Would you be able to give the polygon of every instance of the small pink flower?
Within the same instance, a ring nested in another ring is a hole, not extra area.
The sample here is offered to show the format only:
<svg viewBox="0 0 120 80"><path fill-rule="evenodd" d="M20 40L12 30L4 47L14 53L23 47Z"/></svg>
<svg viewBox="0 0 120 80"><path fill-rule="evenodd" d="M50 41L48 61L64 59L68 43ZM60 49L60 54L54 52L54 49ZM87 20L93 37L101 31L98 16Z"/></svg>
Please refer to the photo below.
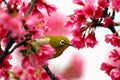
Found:
<svg viewBox="0 0 120 80"><path fill-rule="evenodd" d="M83 9L84 14L88 17L93 17L93 16L95 13L95 6L92 4L88 4L84 6Z"/></svg>
<svg viewBox="0 0 120 80"><path fill-rule="evenodd" d="M84 48L85 46L85 42L84 38L80 37L74 37L71 42L74 46L76 48L81 49L79 48Z"/></svg>
<svg viewBox="0 0 120 80"><path fill-rule="evenodd" d="M15 66L14 68L13 66L13 71L16 76L17 74L17 77L20 77L23 73L23 69L19 66Z"/></svg>
<svg viewBox="0 0 120 80"><path fill-rule="evenodd" d="M85 15L84 10L83 10L78 9L74 10L74 24L79 27L80 26L82 25L80 24L85 24L87 19L86 14Z"/></svg>
<svg viewBox="0 0 120 80"><path fill-rule="evenodd" d="M46 28L45 33L45 35L54 35L55 36L64 35L64 36L69 34L69 30L65 29L65 27L64 26L67 19L65 14L64 14L59 11L57 11L53 13L52 14L49 18L49 16L46 17L47 22L46 23L47 28L46 26L45 30ZM72 26L72 22L69 26L69 28L71 24ZM56 19L56 17L57 17L57 18ZM67 27L68 27L68 26L67 25Z"/></svg>
<svg viewBox="0 0 120 80"><path fill-rule="evenodd" d="M109 76L111 71L113 68L114 70L114 66L110 64L106 63L102 63L101 66L100 70L101 69L103 71L105 71Z"/></svg>
<svg viewBox="0 0 120 80"><path fill-rule="evenodd" d="M110 25L115 25L116 23L110 18L112 17L105 17L104 22L104 26L107 27L112 26Z"/></svg>
<svg viewBox="0 0 120 80"><path fill-rule="evenodd" d="M28 67L33 67L33 65L29 57L30 56L27 56L23 58L21 62L21 66L25 69Z"/></svg>
<svg viewBox="0 0 120 80"><path fill-rule="evenodd" d="M46 0L41 0L37 1L37 4L36 5L38 9L40 9L45 8L49 16L50 16L51 13L55 11L56 11L57 8L53 5L52 5L48 3L44 1Z"/></svg>
<svg viewBox="0 0 120 80"><path fill-rule="evenodd" d="M41 46L41 49L40 49L38 54L35 54L33 53L28 56L24 57L22 61L22 66L23 68L32 67L37 67L38 68L46 64L47 64L47 60L51 59L53 56L55 52L55 51L52 47L48 45Z"/></svg>
<svg viewBox="0 0 120 80"><path fill-rule="evenodd" d="M80 78L82 76L83 72L83 68L84 62L83 64L84 60L83 62L83 56L82 58L79 54L74 54L72 57L72 61L71 59L70 64L62 73L62 75L65 79L69 80L73 80L74 78L74 80Z"/></svg>
<svg viewBox="0 0 120 80"><path fill-rule="evenodd" d="M72 30L72 32L73 36L76 37L82 36L84 31L85 31L85 28L83 27L78 27Z"/></svg>
<svg viewBox="0 0 120 80"><path fill-rule="evenodd" d="M4 69L0 69L0 79L3 78L5 80L9 80L9 77L8 70Z"/></svg>
<svg viewBox="0 0 120 80"><path fill-rule="evenodd" d="M42 70L41 75L40 73L40 78L43 80L50 80L50 78L48 74L47 75L46 71Z"/></svg>
<svg viewBox="0 0 120 80"><path fill-rule="evenodd" d="M92 47L92 48L96 45L98 41L96 40L95 33L92 32L90 33L86 36L85 40L87 47Z"/></svg>
<svg viewBox="0 0 120 80"><path fill-rule="evenodd" d="M95 11L94 17L97 19L101 17L102 15L102 9L99 7L97 7L97 9Z"/></svg>
<svg viewBox="0 0 120 80"><path fill-rule="evenodd" d="M120 9L120 0L110 0L111 4L111 6L114 10L119 11Z"/></svg>
<svg viewBox="0 0 120 80"><path fill-rule="evenodd" d="M105 34L105 42L107 43L112 42L112 38L113 39L115 35L111 34L107 34L106 36Z"/></svg>
<svg viewBox="0 0 120 80"><path fill-rule="evenodd" d="M110 73L110 76L112 80L120 80L120 69L118 68L114 69L112 69Z"/></svg>
<svg viewBox="0 0 120 80"><path fill-rule="evenodd" d="M0 69L4 68L7 69L11 69L12 67L12 66L9 61L9 60L13 58L12 57L11 55L7 55L2 62L0 66Z"/></svg>
<svg viewBox="0 0 120 80"><path fill-rule="evenodd" d="M83 5L84 7L84 4L82 0L73 0L73 3L80 5Z"/></svg>
<svg viewBox="0 0 120 80"><path fill-rule="evenodd" d="M119 50L118 52L115 48L112 52L111 50L111 55L109 56L110 60L112 58L114 62L118 62L116 61L120 60L120 55Z"/></svg>
<svg viewBox="0 0 120 80"><path fill-rule="evenodd" d="M116 32L115 34L107 34L105 37L105 41L108 43L110 43L114 46L120 47L120 36L116 36Z"/></svg>
<svg viewBox="0 0 120 80"><path fill-rule="evenodd" d="M103 8L107 8L109 5L109 4L108 0L98 0L98 5Z"/></svg>

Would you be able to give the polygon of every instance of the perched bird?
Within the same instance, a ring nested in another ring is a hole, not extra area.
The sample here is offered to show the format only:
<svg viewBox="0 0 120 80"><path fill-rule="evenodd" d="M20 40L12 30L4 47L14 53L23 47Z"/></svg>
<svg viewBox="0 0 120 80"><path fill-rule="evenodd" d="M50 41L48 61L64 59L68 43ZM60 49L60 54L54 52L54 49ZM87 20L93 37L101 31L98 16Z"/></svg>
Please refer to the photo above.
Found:
<svg viewBox="0 0 120 80"><path fill-rule="evenodd" d="M38 39L37 41L40 45L43 44L50 44L52 48L53 47L55 49L56 53L55 53L53 58L55 58L61 55L68 46L72 46L70 43L69 39L67 37L63 36L44 36L46 37L42 39Z"/></svg>

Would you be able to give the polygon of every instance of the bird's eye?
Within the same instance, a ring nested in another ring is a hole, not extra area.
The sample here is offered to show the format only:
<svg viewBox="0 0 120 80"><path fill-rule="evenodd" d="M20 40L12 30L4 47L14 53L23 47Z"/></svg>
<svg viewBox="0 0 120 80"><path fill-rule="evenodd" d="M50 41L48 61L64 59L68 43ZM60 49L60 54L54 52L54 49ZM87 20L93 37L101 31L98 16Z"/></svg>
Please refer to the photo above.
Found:
<svg viewBox="0 0 120 80"><path fill-rule="evenodd" d="M63 45L65 45L65 41L64 40L60 40L60 44Z"/></svg>

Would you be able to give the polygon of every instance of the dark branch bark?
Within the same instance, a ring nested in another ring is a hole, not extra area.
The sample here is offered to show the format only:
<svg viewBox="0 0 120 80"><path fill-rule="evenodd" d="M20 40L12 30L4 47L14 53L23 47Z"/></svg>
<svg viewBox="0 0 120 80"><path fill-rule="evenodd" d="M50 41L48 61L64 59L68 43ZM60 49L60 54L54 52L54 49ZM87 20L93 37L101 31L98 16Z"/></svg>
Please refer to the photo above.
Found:
<svg viewBox="0 0 120 80"><path fill-rule="evenodd" d="M7 44L7 45L3 53L0 57L0 64L1 66L2 62L7 55L9 54L9 50L12 46L14 44L15 40L14 38L11 38Z"/></svg>
<svg viewBox="0 0 120 80"><path fill-rule="evenodd" d="M9 13L12 14L14 12L11 8L6 1L7 0L2 0L5 4L7 7Z"/></svg>
<svg viewBox="0 0 120 80"><path fill-rule="evenodd" d="M50 70L48 66L49 65L44 65L43 67L49 76L50 76L51 80L58 80L57 76L56 78L55 76Z"/></svg>
<svg viewBox="0 0 120 80"><path fill-rule="evenodd" d="M34 7L36 2L38 1L36 0L32 0L30 6L25 15L25 16L29 14L30 14Z"/></svg>

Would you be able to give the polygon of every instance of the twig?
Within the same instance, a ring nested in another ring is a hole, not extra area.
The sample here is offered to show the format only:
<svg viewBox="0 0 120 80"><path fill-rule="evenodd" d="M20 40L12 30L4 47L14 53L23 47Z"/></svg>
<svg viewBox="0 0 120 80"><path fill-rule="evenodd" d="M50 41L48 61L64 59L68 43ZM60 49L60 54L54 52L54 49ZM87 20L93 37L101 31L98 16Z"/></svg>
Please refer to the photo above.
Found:
<svg viewBox="0 0 120 80"><path fill-rule="evenodd" d="M117 32L114 26L112 25L107 28L110 29L113 34L116 33L116 36L118 36L118 33L115 32Z"/></svg>
<svg viewBox="0 0 120 80"><path fill-rule="evenodd" d="M12 14L14 12L11 8L6 1L7 0L2 0L5 4L7 7L9 13Z"/></svg>
<svg viewBox="0 0 120 80"><path fill-rule="evenodd" d="M25 44L26 40L27 41L31 39L27 39L23 40L19 43L14 46L11 50L10 52L9 50L9 54L10 54L17 48Z"/></svg>
<svg viewBox="0 0 120 80"><path fill-rule="evenodd" d="M29 14L30 14L34 7L36 2L38 1L36 0L32 0L30 6L25 15L25 16Z"/></svg>
<svg viewBox="0 0 120 80"><path fill-rule="evenodd" d="M113 20L115 17L115 10L113 10L111 18Z"/></svg>
<svg viewBox="0 0 120 80"><path fill-rule="evenodd" d="M51 80L58 80L57 76L56 78L55 76L50 70L48 66L49 65L44 65L43 67L49 76L50 76Z"/></svg>
<svg viewBox="0 0 120 80"><path fill-rule="evenodd" d="M7 55L9 54L9 50L12 46L14 44L15 40L14 38L11 38L7 44L7 45L3 53L0 57L0 64L1 66L2 62Z"/></svg>

